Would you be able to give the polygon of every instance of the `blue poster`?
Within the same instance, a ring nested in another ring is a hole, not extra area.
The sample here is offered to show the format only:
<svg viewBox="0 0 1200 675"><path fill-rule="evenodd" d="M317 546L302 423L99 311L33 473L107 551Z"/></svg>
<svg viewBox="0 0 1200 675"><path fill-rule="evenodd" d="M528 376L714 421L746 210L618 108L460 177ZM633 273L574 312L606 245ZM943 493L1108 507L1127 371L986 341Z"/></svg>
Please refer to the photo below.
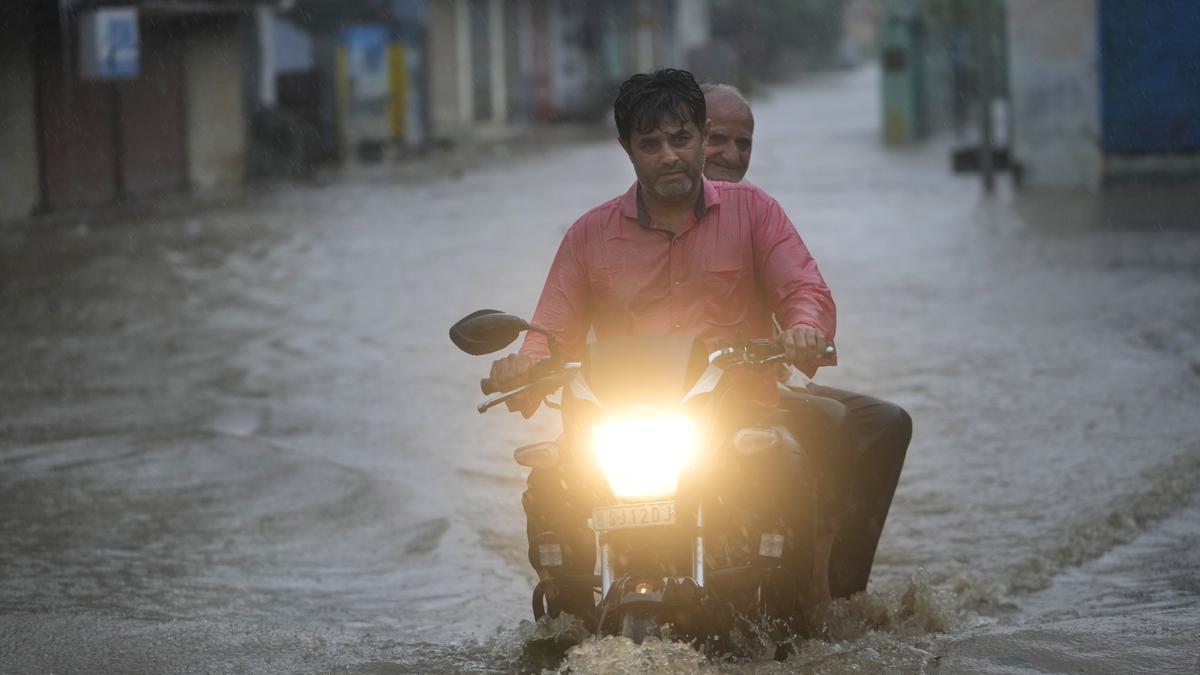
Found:
<svg viewBox="0 0 1200 675"><path fill-rule="evenodd" d="M137 9L132 8L107 8L95 10L83 16L80 26L82 70L85 77L93 79L130 79L138 76L140 64L140 47Z"/></svg>
<svg viewBox="0 0 1200 675"><path fill-rule="evenodd" d="M353 99L357 102L368 102L388 99L390 92L389 65L388 49L389 45L389 33L387 27L364 25L344 28L344 36L347 52L347 73L351 83Z"/></svg>

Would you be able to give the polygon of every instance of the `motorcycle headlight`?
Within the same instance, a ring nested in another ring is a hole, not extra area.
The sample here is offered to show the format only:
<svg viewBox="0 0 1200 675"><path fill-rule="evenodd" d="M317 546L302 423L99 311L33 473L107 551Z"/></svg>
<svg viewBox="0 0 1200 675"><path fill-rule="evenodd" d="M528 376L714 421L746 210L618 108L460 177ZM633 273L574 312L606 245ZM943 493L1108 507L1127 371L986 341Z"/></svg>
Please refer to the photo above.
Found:
<svg viewBox="0 0 1200 675"><path fill-rule="evenodd" d="M613 492L617 497L631 499L670 496L677 490L679 476L695 455L699 445L699 435L694 421L682 416L655 416L649 417L611 420L595 425L593 433L594 449L600 466Z"/></svg>

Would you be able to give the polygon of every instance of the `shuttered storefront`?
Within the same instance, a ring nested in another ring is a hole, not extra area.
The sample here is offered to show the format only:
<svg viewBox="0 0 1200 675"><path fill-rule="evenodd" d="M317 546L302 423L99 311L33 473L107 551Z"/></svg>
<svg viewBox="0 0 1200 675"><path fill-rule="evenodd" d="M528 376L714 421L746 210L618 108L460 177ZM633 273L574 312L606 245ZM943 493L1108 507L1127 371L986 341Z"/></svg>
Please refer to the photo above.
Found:
<svg viewBox="0 0 1200 675"><path fill-rule="evenodd" d="M121 193L125 196L138 197L185 188L187 179L186 172L182 50L182 32L165 20L149 21L141 21L142 45L142 69L137 79L117 84L120 150L122 169Z"/></svg>
<svg viewBox="0 0 1200 675"><path fill-rule="evenodd" d="M141 68L137 79L117 82L87 82L78 77L76 44L62 49L60 32L45 24L38 36L38 56L40 136L43 156L42 187L45 203L51 211L103 205L125 197L141 197L186 186L182 55L170 21L141 19L139 29L141 36Z"/></svg>

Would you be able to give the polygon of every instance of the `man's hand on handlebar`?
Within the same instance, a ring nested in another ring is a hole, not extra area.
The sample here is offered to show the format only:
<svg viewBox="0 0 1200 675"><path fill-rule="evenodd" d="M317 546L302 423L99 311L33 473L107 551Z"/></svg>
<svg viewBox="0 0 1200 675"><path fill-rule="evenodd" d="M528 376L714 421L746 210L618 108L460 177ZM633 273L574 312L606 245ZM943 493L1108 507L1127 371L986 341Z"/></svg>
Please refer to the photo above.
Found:
<svg viewBox="0 0 1200 675"><path fill-rule="evenodd" d="M813 327L801 324L780 333L777 340L780 345L784 349L788 362L803 370L812 368L819 364L825 357L828 341L822 332Z"/></svg>
<svg viewBox="0 0 1200 675"><path fill-rule="evenodd" d="M520 354L511 354L495 361L492 365L490 373L490 380L495 390L501 392L507 392L528 384L530 380L530 372L535 362L530 357Z"/></svg>
<svg viewBox="0 0 1200 675"><path fill-rule="evenodd" d="M494 391L507 392L529 384L531 379L531 372L535 362L529 357L518 353L509 355L495 361L492 366L490 374L490 385ZM528 392L508 400L504 403L510 412L520 412L526 420L533 415L541 403L541 396L532 392Z"/></svg>

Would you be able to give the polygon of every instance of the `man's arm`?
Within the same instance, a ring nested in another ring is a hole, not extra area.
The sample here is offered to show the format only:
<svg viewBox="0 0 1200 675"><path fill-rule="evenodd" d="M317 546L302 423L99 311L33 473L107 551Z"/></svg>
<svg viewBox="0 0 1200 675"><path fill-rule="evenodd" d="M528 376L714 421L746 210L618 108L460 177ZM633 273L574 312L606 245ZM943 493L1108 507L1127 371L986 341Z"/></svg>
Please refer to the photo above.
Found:
<svg viewBox="0 0 1200 675"><path fill-rule="evenodd" d="M590 320L586 264L577 222L564 237L553 261L531 323L554 334L564 357L576 361L582 353ZM493 362L490 377L499 391L510 391L528 383L531 369L536 362L550 355L548 341L544 335L529 331L518 353L508 355ZM519 411L527 418L531 416L541 402L538 397L510 400L507 405L510 411Z"/></svg>
<svg viewBox="0 0 1200 675"><path fill-rule="evenodd" d="M836 308L830 291L819 271L816 263L791 222L776 201L762 193L763 206L759 220L753 231L755 266L758 281L784 332L781 341L804 372L810 376L815 373L817 357L823 352L826 341L832 341L836 328Z"/></svg>
<svg viewBox="0 0 1200 675"><path fill-rule="evenodd" d="M531 323L555 336L561 351L568 360L578 360L582 355L590 322L590 296L582 222L577 222L565 235L553 260L541 295ZM528 332L519 353L535 362L550 355L545 335Z"/></svg>

